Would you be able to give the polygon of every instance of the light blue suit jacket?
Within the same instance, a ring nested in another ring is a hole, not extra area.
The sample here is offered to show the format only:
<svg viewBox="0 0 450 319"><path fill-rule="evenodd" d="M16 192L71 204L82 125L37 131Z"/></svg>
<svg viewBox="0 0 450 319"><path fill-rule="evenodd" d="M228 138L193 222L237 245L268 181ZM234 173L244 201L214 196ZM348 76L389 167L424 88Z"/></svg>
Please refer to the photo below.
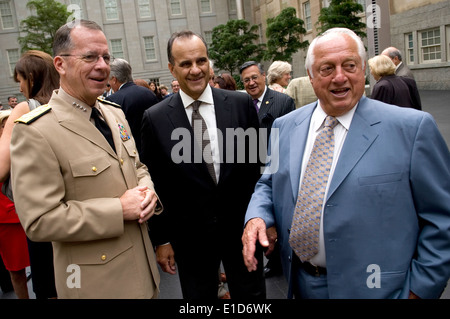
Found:
<svg viewBox="0 0 450 319"><path fill-rule="evenodd" d="M407 298L410 290L423 298L439 298L450 276L450 156L448 148L433 119L428 113L386 104L363 97L356 110L331 181L323 216L329 298ZM273 151L269 152L271 169L278 168L271 174L264 174L257 184L246 214L246 221L259 216L265 220L267 228L276 224L284 272L288 280L291 294L291 261L293 252L288 242L293 213L297 196L303 155L311 117L318 102L314 102L274 121L272 133L278 128L280 137L269 148L279 150L279 158ZM379 278L379 288L373 286Z"/></svg>

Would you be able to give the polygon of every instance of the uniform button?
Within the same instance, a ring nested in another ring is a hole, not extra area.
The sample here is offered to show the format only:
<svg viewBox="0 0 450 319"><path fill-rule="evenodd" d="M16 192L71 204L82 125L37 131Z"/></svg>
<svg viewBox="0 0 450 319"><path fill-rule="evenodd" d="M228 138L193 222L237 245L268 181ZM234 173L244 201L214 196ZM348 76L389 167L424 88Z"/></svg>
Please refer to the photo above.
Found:
<svg viewBox="0 0 450 319"><path fill-rule="evenodd" d="M137 153L135 149L133 152L136 156Z"/></svg>
<svg viewBox="0 0 450 319"><path fill-rule="evenodd" d="M93 168L92 166L92 171L95 172L97 172L97 168L94 166Z"/></svg>
<svg viewBox="0 0 450 319"><path fill-rule="evenodd" d="M124 164L124 160L122 159L120 159L121 166L122 165Z"/></svg>
<svg viewBox="0 0 450 319"><path fill-rule="evenodd" d="M101 260L104 261L108 258L106 256L104 253L101 257Z"/></svg>

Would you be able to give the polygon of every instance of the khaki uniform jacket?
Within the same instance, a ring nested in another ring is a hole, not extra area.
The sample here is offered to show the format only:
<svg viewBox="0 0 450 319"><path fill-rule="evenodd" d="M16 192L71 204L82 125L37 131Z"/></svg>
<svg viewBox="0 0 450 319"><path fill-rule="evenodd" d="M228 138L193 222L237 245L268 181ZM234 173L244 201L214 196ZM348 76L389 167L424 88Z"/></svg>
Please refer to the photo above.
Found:
<svg viewBox="0 0 450 319"><path fill-rule="evenodd" d="M140 224L136 221L124 223L122 208L119 197L136 185L154 187L146 166L140 162L130 128L121 109L100 101L95 102L112 131L117 155L112 149L101 133L90 121L91 108L61 90L55 91L49 103L50 110L27 125L20 123L16 124L12 134L11 149L12 167L11 172L16 208L22 224L29 238L34 241L49 241L53 242L56 286L59 298L147 298L158 297L159 274L153 249L150 241L146 224Z"/></svg>

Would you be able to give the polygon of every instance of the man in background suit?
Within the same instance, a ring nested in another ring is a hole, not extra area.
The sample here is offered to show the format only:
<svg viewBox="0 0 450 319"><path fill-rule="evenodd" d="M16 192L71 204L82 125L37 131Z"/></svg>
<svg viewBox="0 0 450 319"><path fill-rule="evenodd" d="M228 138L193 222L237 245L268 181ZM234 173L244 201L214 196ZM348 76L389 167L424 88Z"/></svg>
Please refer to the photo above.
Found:
<svg viewBox="0 0 450 319"><path fill-rule="evenodd" d="M55 90L47 106L39 107L18 119L13 131L11 143L11 174L16 210L28 237L34 241L51 241L53 245L55 277L58 298L64 299L107 298L157 298L159 291L159 274L153 249L148 233L146 222L157 210L158 199L153 189L153 184L147 169L139 160L133 138L123 112L117 105L96 98L102 94L109 78L111 56L106 38L101 28L94 21L76 20L61 27L56 33L53 47L54 55L54 65L60 76L60 90Z"/></svg>
<svg viewBox="0 0 450 319"><path fill-rule="evenodd" d="M143 162L151 167L150 172L165 208L164 217L153 219L150 224L150 235L156 246L157 259L163 271L175 275L177 265L183 297L187 299L217 299L218 271L221 261L224 267L231 298L265 298L265 285L261 266L253 273L248 273L242 258L242 226L247 205L260 174L261 165L255 158L252 162L251 146L248 142L240 143L241 137L228 134L237 131L257 132L259 126L256 112L248 95L238 92L212 88L209 84L210 74L207 47L202 37L188 31L173 34L168 43L169 70L178 81L181 88L179 92L167 98L144 113L142 135ZM203 137L209 145L202 154L200 147L195 138L192 124L197 127L193 116L199 112L208 127L209 138ZM262 250L256 256L262 263ZM193 111L196 103L201 103L197 111ZM206 156L213 158L207 162Z"/></svg>
<svg viewBox="0 0 450 319"><path fill-rule="evenodd" d="M395 75L403 77L406 77L414 79L413 73L411 71L405 63L403 63L402 58L401 51L394 47L389 47L384 50L383 50L381 54L387 56L393 61L396 66L396 68Z"/></svg>
<svg viewBox="0 0 450 319"><path fill-rule="evenodd" d="M253 256L256 241L267 247L266 227L277 226L278 239L281 249L283 268L289 284L288 297L310 298L439 298L450 276L450 207L450 152L432 117L427 113L408 108L397 107L363 97L365 82L365 50L363 42L349 29L333 28L314 39L309 48L305 64L318 100L276 120L271 131L279 130L279 140L268 149L279 150L278 171L272 174L263 174L256 187L246 214L246 225L243 237L245 262L250 272L258 265ZM326 157L329 167L318 178L316 169L306 171L309 164L327 150L331 151ZM302 193L318 189L315 209L310 211L311 220L305 211L315 202ZM327 135L333 141L314 144L315 139L330 131ZM303 233L297 223L306 229L314 225L312 233ZM324 150L316 152L318 144L330 146ZM310 247L310 256L304 255L301 249ZM324 183L311 188L313 180ZM301 238L313 233L312 240Z"/></svg>
<svg viewBox="0 0 450 319"><path fill-rule="evenodd" d="M265 72L260 64L254 61L247 61L240 68L240 74L246 91L250 95L257 110L260 124L260 128L267 128L267 137L269 137L272 124L275 119L288 113L295 109L295 102L292 98L285 94L269 89L266 84L266 76Z"/></svg>
<svg viewBox="0 0 450 319"><path fill-rule="evenodd" d="M132 69L129 63L123 59L115 59L111 64L111 70L109 83L114 92L105 99L120 105L125 114L127 120L131 128L131 132L136 142L136 146L140 154L141 151L141 132L142 118L144 111L158 102L156 95L149 89L137 85L133 82Z"/></svg>

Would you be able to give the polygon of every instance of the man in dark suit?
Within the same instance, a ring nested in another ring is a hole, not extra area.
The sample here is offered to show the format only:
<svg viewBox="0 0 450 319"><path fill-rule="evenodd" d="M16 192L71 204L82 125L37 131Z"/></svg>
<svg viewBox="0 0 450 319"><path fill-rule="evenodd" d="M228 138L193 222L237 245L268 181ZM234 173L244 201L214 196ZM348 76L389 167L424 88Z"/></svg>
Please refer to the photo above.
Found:
<svg viewBox="0 0 450 319"><path fill-rule="evenodd" d="M401 52L397 48L393 47L389 47L382 51L382 55L386 55L387 56L393 61L396 66L395 75L403 77L406 77L414 79L413 73L412 72L404 62L403 64Z"/></svg>
<svg viewBox="0 0 450 319"><path fill-rule="evenodd" d="M288 95L269 89L266 85L266 75L261 65L254 61L247 61L240 68L241 78L244 84L244 87L247 92L252 98L253 102L258 113L261 128L267 128L269 137L272 124L275 119L292 111L295 109L295 101Z"/></svg>
<svg viewBox="0 0 450 319"><path fill-rule="evenodd" d="M145 110L158 102L155 94L149 89L137 85L133 82L132 73L132 69L129 63L123 59L115 59L111 64L111 70L109 83L114 92L116 92L105 98L120 105L130 126L132 134L135 140L138 151L141 154L141 134L140 132L142 120L142 116Z"/></svg>
<svg viewBox="0 0 450 319"><path fill-rule="evenodd" d="M275 119L292 111L296 108L294 99L287 95L273 90L266 86L266 75L261 65L254 61L247 61L240 68L241 79L247 92L252 98L256 110L257 110L261 128L267 129L267 138L269 138L272 125ZM264 269L265 276L270 277L276 275L281 274L281 266L278 247L275 245L266 250L266 255L269 260ZM276 237L275 227L268 229L268 236Z"/></svg>
<svg viewBox="0 0 450 319"><path fill-rule="evenodd" d="M178 268L183 297L187 299L217 299L218 271L221 261L225 270L231 298L265 298L265 284L261 267L254 273L248 272L242 259L242 225L249 200L261 170L253 145L258 145L258 118L252 102L248 95L232 91L215 89L208 85L210 68L207 47L202 37L189 31L172 34L168 44L169 69L180 85L180 91L144 112L142 131L142 161L151 167L150 171L165 209L165 214L149 223L151 237L155 244L158 261L163 271L174 274ZM201 122L199 112L208 130L201 139L209 143L203 152L195 136ZM248 133L249 141L238 132ZM257 257L262 263L262 249Z"/></svg>

